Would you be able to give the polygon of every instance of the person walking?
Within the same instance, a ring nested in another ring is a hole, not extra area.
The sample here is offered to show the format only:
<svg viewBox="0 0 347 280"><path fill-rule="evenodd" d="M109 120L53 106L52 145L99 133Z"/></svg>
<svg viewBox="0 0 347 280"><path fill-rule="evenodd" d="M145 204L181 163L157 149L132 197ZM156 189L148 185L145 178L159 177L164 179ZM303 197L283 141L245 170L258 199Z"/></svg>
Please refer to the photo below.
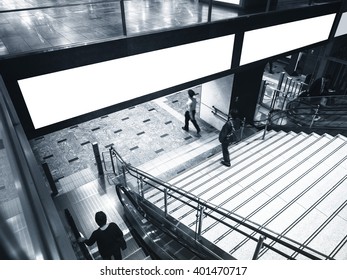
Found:
<svg viewBox="0 0 347 280"><path fill-rule="evenodd" d="M89 239L83 238L85 237L80 237L78 241L84 243L88 246L93 245L96 241L98 248L99 252L101 256L104 260L111 260L112 258L116 260L121 260L122 258L121 252L121 248L125 249L126 245L122 232L118 225L112 222L107 224L107 215L102 211L100 211L95 214L95 221L99 227L99 228L94 231L91 235Z"/></svg>
<svg viewBox="0 0 347 280"><path fill-rule="evenodd" d="M191 89L189 90L188 91L188 95L189 97L187 103L186 102L187 108L185 114L185 126L181 128L186 131L189 131L189 121L191 121L196 129L197 130L197 134L199 134L201 130L195 118L197 101L195 97L193 96L198 95Z"/></svg>
<svg viewBox="0 0 347 280"><path fill-rule="evenodd" d="M223 159L220 163L226 166L229 167L231 166L230 161L230 157L228 148L230 144L234 141L234 129L231 116L230 118L229 116L227 121L223 126L219 134L219 140L221 144L222 148Z"/></svg>

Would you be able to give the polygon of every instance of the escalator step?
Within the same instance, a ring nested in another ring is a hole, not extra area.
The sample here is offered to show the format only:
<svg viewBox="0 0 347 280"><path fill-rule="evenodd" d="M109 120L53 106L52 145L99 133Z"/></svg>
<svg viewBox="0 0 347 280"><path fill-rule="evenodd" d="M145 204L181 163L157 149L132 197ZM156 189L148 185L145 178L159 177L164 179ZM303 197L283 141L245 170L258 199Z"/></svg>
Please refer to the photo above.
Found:
<svg viewBox="0 0 347 280"><path fill-rule="evenodd" d="M138 249L134 251L129 255L125 257L122 258L125 260L140 260L147 259L147 256L142 249L143 248L138 248Z"/></svg>

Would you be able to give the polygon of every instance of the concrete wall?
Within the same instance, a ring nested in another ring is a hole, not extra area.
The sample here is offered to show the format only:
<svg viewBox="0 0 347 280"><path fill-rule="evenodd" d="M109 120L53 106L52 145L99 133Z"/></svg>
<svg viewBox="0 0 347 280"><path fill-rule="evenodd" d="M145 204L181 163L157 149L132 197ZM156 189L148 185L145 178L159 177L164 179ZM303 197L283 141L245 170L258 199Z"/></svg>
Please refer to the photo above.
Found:
<svg viewBox="0 0 347 280"><path fill-rule="evenodd" d="M225 122L210 112L213 111L213 106L214 106L228 115L230 106L233 81L233 75L230 75L207 83L205 83L201 86L200 107L200 118L211 125L217 129L221 129L224 123Z"/></svg>

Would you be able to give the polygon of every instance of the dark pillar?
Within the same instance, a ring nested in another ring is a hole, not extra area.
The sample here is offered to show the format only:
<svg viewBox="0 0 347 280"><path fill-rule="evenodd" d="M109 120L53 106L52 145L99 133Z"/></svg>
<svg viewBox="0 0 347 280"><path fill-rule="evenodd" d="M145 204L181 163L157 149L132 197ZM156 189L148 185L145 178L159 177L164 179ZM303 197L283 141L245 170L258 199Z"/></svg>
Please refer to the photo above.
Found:
<svg viewBox="0 0 347 280"><path fill-rule="evenodd" d="M93 150L96 162L99 175L103 175L104 174L103 170L102 163L99 150L98 144L99 143L95 142L91 145L93 146Z"/></svg>
<svg viewBox="0 0 347 280"><path fill-rule="evenodd" d="M123 35L126 36L127 36L127 32L126 21L125 13L124 0L122 0L120 1L121 13L122 23L123 31Z"/></svg>
<svg viewBox="0 0 347 280"><path fill-rule="evenodd" d="M232 94L231 110L236 111L241 118L245 117L248 122L252 122L254 118L258 97L261 92L260 91L262 82L263 72L266 64L261 63L256 65L251 68L238 73L235 73L234 78Z"/></svg>
<svg viewBox="0 0 347 280"><path fill-rule="evenodd" d="M43 163L42 166L47 179L51 189L52 193L53 197L54 196L58 195L58 191L55 183L51 173L49 167L47 163Z"/></svg>

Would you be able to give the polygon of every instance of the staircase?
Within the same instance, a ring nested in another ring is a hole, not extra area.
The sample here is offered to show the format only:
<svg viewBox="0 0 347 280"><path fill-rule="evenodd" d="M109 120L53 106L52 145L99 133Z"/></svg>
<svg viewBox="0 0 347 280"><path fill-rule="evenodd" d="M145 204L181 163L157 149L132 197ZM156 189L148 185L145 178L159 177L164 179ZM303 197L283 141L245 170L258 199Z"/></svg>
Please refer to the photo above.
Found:
<svg viewBox="0 0 347 280"><path fill-rule="evenodd" d="M290 240L300 243L302 248L309 248L323 254L322 258L347 259L347 138L340 135L333 137L327 134L321 135L278 131L269 131L263 141L263 131L229 147L232 167L228 168L220 164L221 153L210 155L200 164L188 167L168 181L169 183L214 205L225 212L241 217L274 234L280 239ZM221 222L217 222L205 212L202 224L201 237L211 242L237 259L247 260L252 259L259 238L259 234L236 223L231 228ZM191 229L196 230L196 212L181 201L169 197L167 203L168 213L173 217ZM269 245L294 259L307 259L305 255L299 255L292 250L266 238L264 244L257 257L259 259L289 259L274 251L268 249ZM144 197L164 211L163 193L153 189L147 189ZM154 162L147 166L156 166ZM212 144L217 140L210 139Z"/></svg>

